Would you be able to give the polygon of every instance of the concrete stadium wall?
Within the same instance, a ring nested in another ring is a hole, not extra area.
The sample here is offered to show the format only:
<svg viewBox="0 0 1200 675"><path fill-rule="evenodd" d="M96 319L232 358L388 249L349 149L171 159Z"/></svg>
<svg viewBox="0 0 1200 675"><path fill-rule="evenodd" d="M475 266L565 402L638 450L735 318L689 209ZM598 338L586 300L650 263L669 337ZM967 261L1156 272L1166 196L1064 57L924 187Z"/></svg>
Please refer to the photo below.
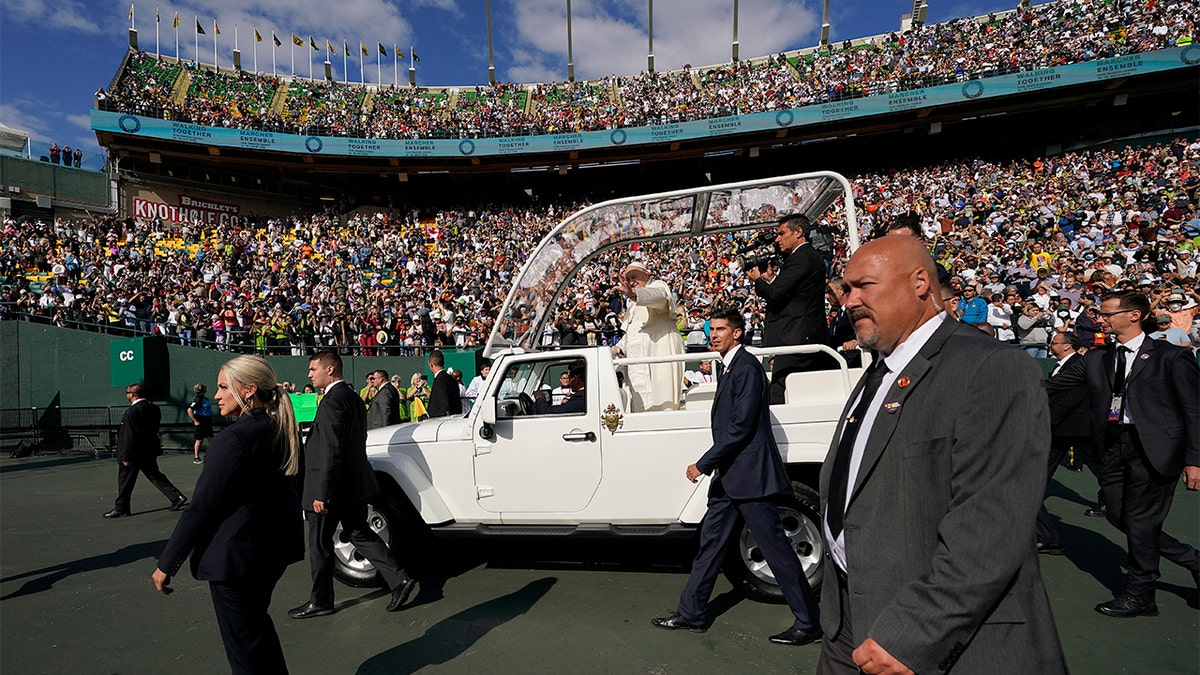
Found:
<svg viewBox="0 0 1200 675"><path fill-rule="evenodd" d="M124 406L123 384L113 387L111 381L109 341L120 338L102 334L20 321L2 321L0 325L0 408ZM170 372L168 391L164 400L155 401L163 407L163 424L187 422L186 408L193 398L192 386L199 381L207 384L212 395L220 366L234 355L214 350L168 345ZM368 372L381 368L392 374L400 374L406 383L414 372L427 372L424 357L375 356L344 356L344 376L356 389L361 387ZM308 358L304 356L268 356L281 381L289 380L301 388L307 383ZM468 372L467 380L474 376L475 350L449 350L447 354L448 365Z"/></svg>

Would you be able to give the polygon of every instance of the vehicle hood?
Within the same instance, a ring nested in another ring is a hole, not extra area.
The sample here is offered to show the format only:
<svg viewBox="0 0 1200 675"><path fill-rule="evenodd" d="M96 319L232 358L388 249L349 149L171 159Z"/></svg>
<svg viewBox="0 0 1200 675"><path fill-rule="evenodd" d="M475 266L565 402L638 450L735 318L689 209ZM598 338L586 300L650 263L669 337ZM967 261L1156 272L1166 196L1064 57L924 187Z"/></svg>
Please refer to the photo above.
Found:
<svg viewBox="0 0 1200 675"><path fill-rule="evenodd" d="M406 423L373 429L368 432L367 445L369 454L376 452L386 453L388 447L406 444L416 444L421 445L443 441L460 439L467 421L460 417L444 417L446 418L430 419L414 423Z"/></svg>

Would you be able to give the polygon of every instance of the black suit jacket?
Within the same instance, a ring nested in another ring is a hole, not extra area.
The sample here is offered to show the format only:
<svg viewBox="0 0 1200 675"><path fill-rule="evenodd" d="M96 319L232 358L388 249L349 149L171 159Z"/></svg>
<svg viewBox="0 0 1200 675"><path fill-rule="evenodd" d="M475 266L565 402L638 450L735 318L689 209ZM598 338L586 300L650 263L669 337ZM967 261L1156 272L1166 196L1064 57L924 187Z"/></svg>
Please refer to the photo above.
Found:
<svg viewBox="0 0 1200 675"><path fill-rule="evenodd" d="M1056 374L1048 376L1045 383L1049 404L1052 436L1064 436L1085 437L1091 435L1088 402L1088 389L1085 379L1084 355L1074 354L1068 358Z"/></svg>
<svg viewBox="0 0 1200 675"><path fill-rule="evenodd" d="M557 405L553 405L548 401L540 399L536 400L534 411L537 414L567 414L586 413L586 388L572 393L566 400Z"/></svg>
<svg viewBox="0 0 1200 675"><path fill-rule="evenodd" d="M457 380L446 371L442 370L435 377L432 384L428 409L429 418L435 418L462 414L462 407Z"/></svg>
<svg viewBox="0 0 1200 675"><path fill-rule="evenodd" d="M121 461L134 463L159 456L162 452L159 430L161 418L161 412L158 406L146 399L141 399L126 410L119 428L116 449L117 458Z"/></svg>
<svg viewBox="0 0 1200 675"><path fill-rule="evenodd" d="M804 243L788 256L772 283L761 277L755 282L755 291L766 302L765 333L762 346L786 346L824 343L828 329L825 310L825 295L826 273L824 260L811 244ZM775 369L780 370L811 359L805 355L776 356Z"/></svg>
<svg viewBox="0 0 1200 675"><path fill-rule="evenodd" d="M183 513L158 563L158 568L172 576L176 575L184 560L190 556L192 576L198 580L233 581L277 575L289 564L302 560L304 555L304 529L299 500L292 480L282 472L283 454L275 443L273 426L266 412L254 411L246 414L214 437L207 452L206 461L188 507Z"/></svg>
<svg viewBox="0 0 1200 675"><path fill-rule="evenodd" d="M731 498L741 500L761 498L790 490L790 483L771 429L766 375L759 360L743 347L738 350L730 365L719 379L711 411L713 445L696 463L697 469L713 478L710 488L710 496L727 495Z"/></svg>
<svg viewBox="0 0 1200 675"><path fill-rule="evenodd" d="M318 407L310 434L304 449L305 467L302 504L305 510L312 511L314 501L323 501L328 506L363 500L379 493L380 487L366 456L366 410L357 393L343 381L328 388Z"/></svg>
<svg viewBox="0 0 1200 675"><path fill-rule="evenodd" d="M1176 476L1182 473L1183 466L1200 466L1200 368L1190 350L1158 340L1153 340L1146 336L1137 354L1129 355L1134 361L1125 385L1126 404L1149 461L1156 471L1165 476ZM1096 449L1104 448L1108 409L1111 403L1113 370L1115 365L1114 345L1088 351L1085 360L1085 373L1088 390L1092 441Z"/></svg>
<svg viewBox="0 0 1200 675"><path fill-rule="evenodd" d="M367 428L372 429L400 423L399 402L399 394L393 385L389 382L383 385L371 400L367 412Z"/></svg>

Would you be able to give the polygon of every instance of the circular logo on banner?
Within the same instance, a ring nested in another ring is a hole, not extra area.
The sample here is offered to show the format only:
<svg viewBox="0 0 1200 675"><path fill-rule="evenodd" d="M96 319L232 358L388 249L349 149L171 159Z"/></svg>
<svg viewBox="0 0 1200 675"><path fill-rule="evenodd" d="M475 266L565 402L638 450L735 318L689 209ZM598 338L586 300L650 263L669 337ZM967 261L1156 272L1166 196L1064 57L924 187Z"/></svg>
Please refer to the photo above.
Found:
<svg viewBox="0 0 1200 675"><path fill-rule="evenodd" d="M139 132L141 127L140 121L136 116L130 115L123 115L118 119L118 124L121 129L127 133L134 134Z"/></svg>
<svg viewBox="0 0 1200 675"><path fill-rule="evenodd" d="M975 79L964 84L962 88L962 95L968 99L975 99L982 95L984 91L984 85Z"/></svg>
<svg viewBox="0 0 1200 675"><path fill-rule="evenodd" d="M794 120L794 114L789 110L784 110L777 113L775 119L776 124L781 127L786 127L791 125Z"/></svg>
<svg viewBox="0 0 1200 675"><path fill-rule="evenodd" d="M1188 65L1195 65L1200 63L1200 45L1194 44L1185 47L1180 54L1180 58L1182 62Z"/></svg>
<svg viewBox="0 0 1200 675"><path fill-rule="evenodd" d="M471 155L476 151L476 147L472 140L467 139L460 142L459 146L459 150L462 155L467 156Z"/></svg>
<svg viewBox="0 0 1200 675"><path fill-rule="evenodd" d="M611 132L610 136L610 140L613 145L621 145L625 143L627 139L627 133L622 129L618 128Z"/></svg>
<svg viewBox="0 0 1200 675"><path fill-rule="evenodd" d="M305 139L305 145L306 149L313 153L318 153L322 151L323 147L323 142L319 137L311 136Z"/></svg>

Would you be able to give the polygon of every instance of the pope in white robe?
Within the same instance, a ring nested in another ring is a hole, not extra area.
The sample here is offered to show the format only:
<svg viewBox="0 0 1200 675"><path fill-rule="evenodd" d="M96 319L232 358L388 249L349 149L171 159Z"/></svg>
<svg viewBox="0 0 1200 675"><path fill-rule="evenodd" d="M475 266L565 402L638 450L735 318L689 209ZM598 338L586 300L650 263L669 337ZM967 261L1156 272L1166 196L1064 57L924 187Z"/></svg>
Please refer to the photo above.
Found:
<svg viewBox="0 0 1200 675"><path fill-rule="evenodd" d="M670 289L665 282L651 277L645 265L635 262L627 266L621 273L622 289L630 299L623 323L624 335L614 348L615 353L631 357L663 356L685 353L685 348L676 324L675 308ZM678 409L683 377L683 362L656 364L633 364L626 366L630 390L630 412Z"/></svg>

